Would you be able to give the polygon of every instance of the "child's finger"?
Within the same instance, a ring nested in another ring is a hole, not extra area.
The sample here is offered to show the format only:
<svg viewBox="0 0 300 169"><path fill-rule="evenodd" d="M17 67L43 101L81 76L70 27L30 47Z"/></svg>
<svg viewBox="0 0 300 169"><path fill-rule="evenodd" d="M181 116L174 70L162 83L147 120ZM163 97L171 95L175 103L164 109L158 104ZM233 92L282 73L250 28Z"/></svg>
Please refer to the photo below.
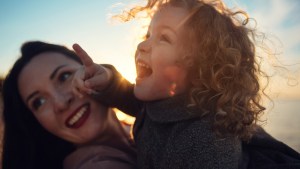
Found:
<svg viewBox="0 0 300 169"><path fill-rule="evenodd" d="M74 45L73 43L73 48L76 53L80 58L83 63L84 66L87 67L92 66L94 63L92 59L86 52L86 51L81 48L80 45L79 45L75 43Z"/></svg>
<svg viewBox="0 0 300 169"><path fill-rule="evenodd" d="M79 90L79 88L74 88L76 87L72 88L72 93L73 91L74 95L80 98L84 97L83 96L83 95Z"/></svg>
<svg viewBox="0 0 300 169"><path fill-rule="evenodd" d="M80 98L83 98L84 95L89 94L89 95L92 94L98 93L97 92L90 88L84 87L83 81L81 81L75 82L74 80L73 84L72 91L74 94L76 96Z"/></svg>
<svg viewBox="0 0 300 169"><path fill-rule="evenodd" d="M76 44L75 45L74 43L73 48L81 60L85 68L85 75L84 79L88 78L94 74L96 70L94 69L95 65L94 67L95 64L92 59L87 53L87 52L80 47L80 45Z"/></svg>
<svg viewBox="0 0 300 169"><path fill-rule="evenodd" d="M84 82L86 84L84 85L91 89L95 89L100 90L104 89L106 87L108 82L107 77L108 76L95 76L89 79Z"/></svg>
<svg viewBox="0 0 300 169"><path fill-rule="evenodd" d="M101 65L97 65L97 74L96 72L95 76L91 77L88 79L86 79L84 83L85 87L92 89L101 90L105 88L108 84L109 82L112 77L111 73L112 74L110 70L105 68L105 67Z"/></svg>
<svg viewBox="0 0 300 169"><path fill-rule="evenodd" d="M81 88L84 86L84 82L81 80L77 79L73 79L72 84L72 90L75 95L81 98L83 97L83 94ZM82 87L80 87L81 85Z"/></svg>
<svg viewBox="0 0 300 169"><path fill-rule="evenodd" d="M92 90L92 89L84 87L83 83L84 83L83 81L82 84L78 85L74 85L72 89L73 93L77 96L81 98L85 95L88 94L90 94Z"/></svg>
<svg viewBox="0 0 300 169"><path fill-rule="evenodd" d="M79 97L81 97L85 94L86 94L89 89L88 88L84 86L84 68L82 68L78 70L77 71L74 75L74 76L72 80L72 87L73 93Z"/></svg>

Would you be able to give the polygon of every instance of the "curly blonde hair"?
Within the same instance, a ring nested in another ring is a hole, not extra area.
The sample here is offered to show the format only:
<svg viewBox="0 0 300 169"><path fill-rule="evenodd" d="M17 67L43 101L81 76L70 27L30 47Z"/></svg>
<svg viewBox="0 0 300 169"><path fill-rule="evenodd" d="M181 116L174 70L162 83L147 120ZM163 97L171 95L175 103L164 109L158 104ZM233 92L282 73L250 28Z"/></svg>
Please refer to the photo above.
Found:
<svg viewBox="0 0 300 169"><path fill-rule="evenodd" d="M178 7L186 8L190 13L189 17L185 22L186 31L188 36L184 38L190 43L185 43L193 60L193 64L188 64L191 71L192 85L190 89L190 102L189 106L196 106L202 110L200 116L212 115L214 117L213 128L214 132L220 136L232 135L244 140L249 140L253 134L260 116L264 112L265 108L261 103L261 97L264 92L265 87L261 87L259 80L260 77L267 77L267 75L261 70L256 53L254 43L256 34L255 30L247 27L249 20L247 13L241 10L235 12L229 9L219 0L203 1L205 0L149 0L145 6L137 6L122 14L120 18L127 21L137 16L139 12L144 11L148 12L149 16L152 17L154 12L167 4Z"/></svg>

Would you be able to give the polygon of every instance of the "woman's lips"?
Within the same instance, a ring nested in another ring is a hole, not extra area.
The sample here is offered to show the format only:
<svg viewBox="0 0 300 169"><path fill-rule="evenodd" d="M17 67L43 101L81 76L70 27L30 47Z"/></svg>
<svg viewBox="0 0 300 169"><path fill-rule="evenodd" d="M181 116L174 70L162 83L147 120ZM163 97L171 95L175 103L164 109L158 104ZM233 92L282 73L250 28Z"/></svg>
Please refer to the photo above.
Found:
<svg viewBox="0 0 300 169"><path fill-rule="evenodd" d="M83 124L86 120L88 117L90 113L90 106L89 104L85 104L83 105L74 111L74 113L70 114L72 115L68 117L66 121L66 126L70 128L78 128L83 125Z"/></svg>

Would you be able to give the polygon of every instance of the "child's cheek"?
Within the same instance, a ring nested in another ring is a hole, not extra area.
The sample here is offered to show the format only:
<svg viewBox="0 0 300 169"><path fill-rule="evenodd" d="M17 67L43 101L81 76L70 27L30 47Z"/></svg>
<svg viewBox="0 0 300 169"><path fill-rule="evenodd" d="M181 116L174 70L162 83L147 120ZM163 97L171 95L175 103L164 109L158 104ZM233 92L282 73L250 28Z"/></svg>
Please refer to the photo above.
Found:
<svg viewBox="0 0 300 169"><path fill-rule="evenodd" d="M178 78L178 73L180 73L180 72L177 66L169 66L165 68L164 73L164 77L170 82L176 82Z"/></svg>
<svg viewBox="0 0 300 169"><path fill-rule="evenodd" d="M182 93L186 87L185 82L186 84L186 75L185 70L183 70L177 66L173 66L165 68L164 72L165 84L168 91L169 96L174 96L174 95Z"/></svg>

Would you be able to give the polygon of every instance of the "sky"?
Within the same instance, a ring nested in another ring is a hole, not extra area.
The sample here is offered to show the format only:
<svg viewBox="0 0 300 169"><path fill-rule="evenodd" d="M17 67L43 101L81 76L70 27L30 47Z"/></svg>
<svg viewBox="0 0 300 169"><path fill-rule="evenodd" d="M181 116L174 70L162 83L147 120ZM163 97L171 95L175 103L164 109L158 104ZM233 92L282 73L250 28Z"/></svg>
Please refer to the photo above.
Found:
<svg viewBox="0 0 300 169"><path fill-rule="evenodd" d="M141 31L137 22L122 23L111 19L111 16L118 13L134 1L130 0L88 0L90 1L79 0L75 1L71 0L9 0L10 1L0 0L0 76L4 76L20 54L19 48L25 41L38 40L65 45L71 49L72 43L78 43L84 48L97 63L106 63L113 64L127 78L133 82L135 77L135 69L133 55L140 38ZM257 28L276 40L274 46L279 54L279 59L283 64L287 65L288 73L284 71L273 72L277 75L271 83L272 92L279 97L300 98L300 82L300 18L299 14L300 8L300 0L225 0L225 4L230 7L237 7L247 11L252 19L254 17L257 22ZM290 76L291 80L282 77Z"/></svg>

